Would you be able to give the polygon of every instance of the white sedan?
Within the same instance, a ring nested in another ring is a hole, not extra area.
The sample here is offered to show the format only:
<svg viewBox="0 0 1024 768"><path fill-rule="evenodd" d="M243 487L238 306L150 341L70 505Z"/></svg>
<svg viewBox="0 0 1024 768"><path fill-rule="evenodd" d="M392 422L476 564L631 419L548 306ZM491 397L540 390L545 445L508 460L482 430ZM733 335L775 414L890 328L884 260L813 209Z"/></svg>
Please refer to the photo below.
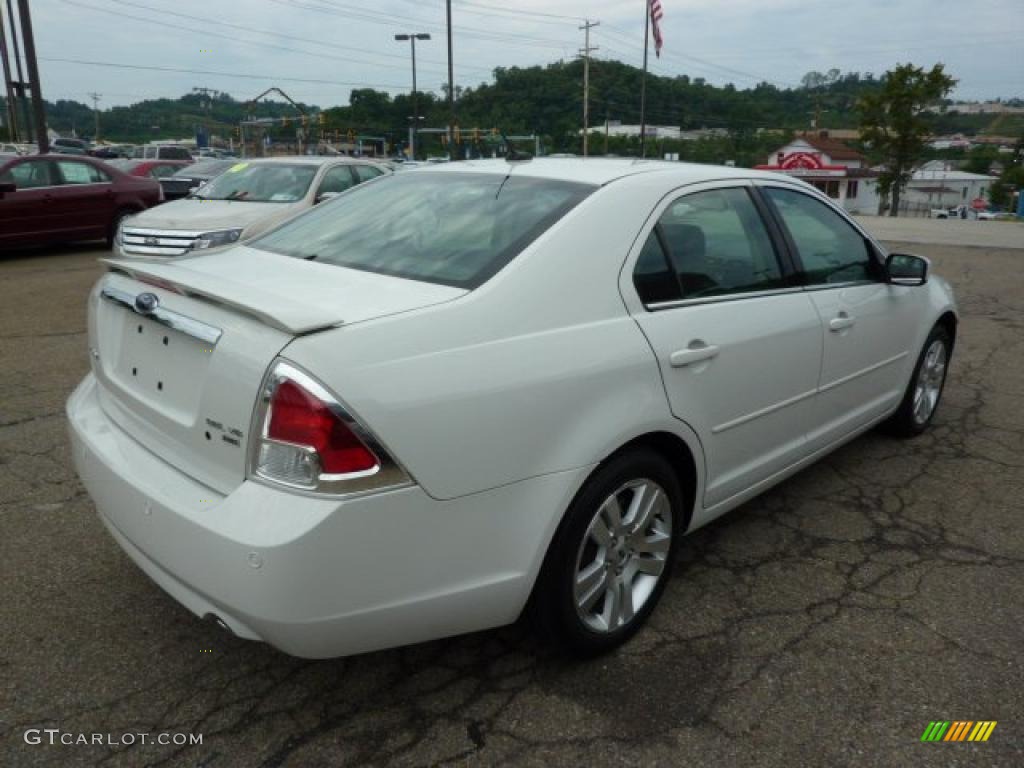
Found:
<svg viewBox="0 0 1024 768"><path fill-rule="evenodd" d="M164 262L112 259L89 299L91 371L67 403L76 467L111 535L145 573L194 613L296 656L329 658L512 623L527 607L552 637L581 654L605 651L627 640L649 616L666 586L680 539L881 422L905 437L926 429L939 403L959 321L951 289L919 256L890 254L826 197L790 177L739 169L622 159L453 162L391 175L345 193L243 246Z"/></svg>

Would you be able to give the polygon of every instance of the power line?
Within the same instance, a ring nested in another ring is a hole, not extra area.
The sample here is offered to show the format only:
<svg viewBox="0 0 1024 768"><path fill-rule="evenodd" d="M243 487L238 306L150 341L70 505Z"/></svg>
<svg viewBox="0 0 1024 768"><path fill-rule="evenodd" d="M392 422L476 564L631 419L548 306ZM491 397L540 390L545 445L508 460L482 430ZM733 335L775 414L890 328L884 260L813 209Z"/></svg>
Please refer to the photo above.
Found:
<svg viewBox="0 0 1024 768"><path fill-rule="evenodd" d="M38 56L40 60L44 61L110 68L205 75L258 80L273 80L333 86L366 87L404 92L408 90L407 86L403 85L360 82L288 77L277 74L259 74L227 72L223 71L119 63L66 58Z"/></svg>
<svg viewBox="0 0 1024 768"><path fill-rule="evenodd" d="M562 15L543 12L512 9L466 0L455 0L458 5L501 11L505 13L531 17L536 17L554 19L576 22L587 22L586 18L575 16Z"/></svg>
<svg viewBox="0 0 1024 768"><path fill-rule="evenodd" d="M311 0L304 3L294 0L270 0L271 2L288 7L342 17L349 20L357 19L395 29L397 19L391 14L381 14L330 0L318 0L322 6L308 4ZM492 30L461 26L453 26L453 30L461 33L466 36L478 39L503 42L511 46L556 48L564 50L574 48L575 44L569 41L510 33L502 34L496 33ZM416 17L402 16L402 23L412 23L417 26L438 31L446 29L445 25Z"/></svg>
<svg viewBox="0 0 1024 768"><path fill-rule="evenodd" d="M263 35L285 39L323 47L333 50L344 50L391 59L404 61L405 57L374 50L344 45L330 41L326 41L286 34L282 32L258 29L238 24L186 14L127 0L108 0L113 3L186 19L203 22ZM405 70L405 65L373 64L379 66ZM485 71L490 75L490 70L485 68L466 66L463 70L472 70ZM445 63L428 59L422 59L423 62L442 65ZM345 59L351 62L368 63L361 59Z"/></svg>
<svg viewBox="0 0 1024 768"><path fill-rule="evenodd" d="M161 26L180 30L211 37L228 40L234 43L257 47L264 50L269 48L321 59L329 59L348 63L361 64L366 64L366 60L299 49L261 41L248 40L234 35L223 34L207 29L201 29L165 21L160 21ZM104 13L144 23L148 26L152 26L154 20L119 11L92 5L74 0L61 0L66 4ZM405 70L402 66L374 62L374 66L388 69ZM112 0L125 5L133 5L122 0ZM270 34L263 31L255 30L260 34ZM136 7L148 8L136 3ZM185 14L173 14L181 17ZM157 9L151 10L162 12Z"/></svg>

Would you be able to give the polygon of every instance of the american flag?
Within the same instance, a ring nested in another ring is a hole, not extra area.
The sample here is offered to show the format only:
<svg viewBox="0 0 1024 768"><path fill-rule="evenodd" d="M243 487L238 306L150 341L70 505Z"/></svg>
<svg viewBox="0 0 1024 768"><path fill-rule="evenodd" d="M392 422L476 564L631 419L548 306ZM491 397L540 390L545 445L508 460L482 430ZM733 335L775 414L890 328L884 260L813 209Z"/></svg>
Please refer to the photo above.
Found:
<svg viewBox="0 0 1024 768"><path fill-rule="evenodd" d="M660 58L660 51L663 44L663 40L659 23L663 16L662 6L660 0L649 0L653 36L656 56Z"/></svg>

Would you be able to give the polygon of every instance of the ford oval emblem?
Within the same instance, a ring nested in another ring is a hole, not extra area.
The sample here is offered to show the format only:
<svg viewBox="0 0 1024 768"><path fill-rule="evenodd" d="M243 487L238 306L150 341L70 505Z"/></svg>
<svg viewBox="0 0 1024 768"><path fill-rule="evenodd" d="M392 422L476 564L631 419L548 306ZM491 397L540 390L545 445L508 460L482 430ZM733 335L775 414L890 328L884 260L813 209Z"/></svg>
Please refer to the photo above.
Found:
<svg viewBox="0 0 1024 768"><path fill-rule="evenodd" d="M138 295L135 300L135 309L142 313L148 314L154 311L159 306L159 299L154 293L146 292Z"/></svg>
<svg viewBox="0 0 1024 768"><path fill-rule="evenodd" d="M144 244L147 246L155 246L159 245L159 238L151 236L146 236L144 239Z"/></svg>

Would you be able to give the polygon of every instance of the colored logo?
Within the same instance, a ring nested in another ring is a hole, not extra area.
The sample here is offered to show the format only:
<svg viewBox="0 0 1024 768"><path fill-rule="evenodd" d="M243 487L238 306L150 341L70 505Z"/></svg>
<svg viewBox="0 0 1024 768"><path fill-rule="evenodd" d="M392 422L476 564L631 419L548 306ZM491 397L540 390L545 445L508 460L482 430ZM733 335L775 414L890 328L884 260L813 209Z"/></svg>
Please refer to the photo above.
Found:
<svg viewBox="0 0 1024 768"><path fill-rule="evenodd" d="M940 741L959 742L966 741L977 742L988 741L998 721L931 721L920 738L922 742L936 742Z"/></svg>

